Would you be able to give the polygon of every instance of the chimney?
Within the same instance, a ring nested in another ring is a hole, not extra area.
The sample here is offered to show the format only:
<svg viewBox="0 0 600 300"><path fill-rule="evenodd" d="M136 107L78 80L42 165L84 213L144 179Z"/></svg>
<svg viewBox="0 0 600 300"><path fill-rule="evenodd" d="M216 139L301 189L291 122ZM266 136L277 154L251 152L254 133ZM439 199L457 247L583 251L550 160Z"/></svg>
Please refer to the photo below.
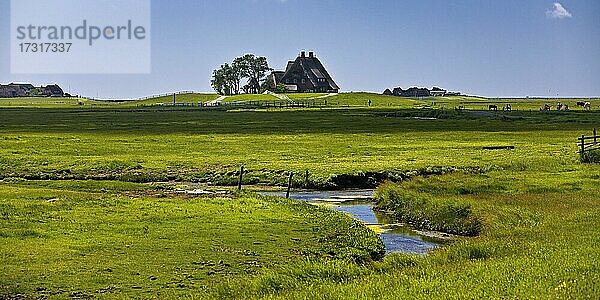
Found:
<svg viewBox="0 0 600 300"><path fill-rule="evenodd" d="M312 52L309 52L309 57L312 58L314 57L314 52L310 51Z"/></svg>
<svg viewBox="0 0 600 300"><path fill-rule="evenodd" d="M304 51L302 51L300 56L303 58L306 56L306 52Z"/></svg>

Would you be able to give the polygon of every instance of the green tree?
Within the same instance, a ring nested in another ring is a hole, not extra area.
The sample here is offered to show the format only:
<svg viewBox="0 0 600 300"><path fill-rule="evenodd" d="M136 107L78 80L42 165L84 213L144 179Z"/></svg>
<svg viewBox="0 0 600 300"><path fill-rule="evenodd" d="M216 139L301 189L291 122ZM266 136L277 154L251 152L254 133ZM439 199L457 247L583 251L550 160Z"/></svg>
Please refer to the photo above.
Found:
<svg viewBox="0 0 600 300"><path fill-rule="evenodd" d="M271 91L275 91L276 88L275 83L272 76L267 76L263 83L261 85L260 89L260 93L262 93L268 90Z"/></svg>
<svg viewBox="0 0 600 300"><path fill-rule="evenodd" d="M258 57L253 54L246 54L245 56L239 57L234 60L234 64L240 67L242 77L248 80L249 89L249 93L260 93L260 85L266 76L268 72L272 70L269 66L266 57Z"/></svg>
<svg viewBox="0 0 600 300"><path fill-rule="evenodd" d="M240 82L242 78L241 66L240 66L234 62L232 65L225 64L225 76L228 83L228 85L231 89L231 93L236 95L240 93Z"/></svg>
<svg viewBox="0 0 600 300"><path fill-rule="evenodd" d="M268 65L267 59L264 57L258 57L253 54L246 54L246 55L236 58L231 65L227 63L223 64L219 69L213 71L213 76L211 81L211 85L216 92L223 95L239 94L241 87L240 83L242 79L247 79L247 84L243 86L244 93L260 93L261 89L261 82L265 81L265 78L268 72L272 70Z"/></svg>
<svg viewBox="0 0 600 300"><path fill-rule="evenodd" d="M220 69L217 69L213 71L213 77L212 75L211 85L216 92L221 95L226 95L230 91L228 87L227 88L227 83L223 68L222 66Z"/></svg>
<svg viewBox="0 0 600 300"><path fill-rule="evenodd" d="M35 97L43 95L42 90L39 88L33 88L26 92L27 95L31 97Z"/></svg>
<svg viewBox="0 0 600 300"><path fill-rule="evenodd" d="M285 84L281 84L281 83L276 86L275 91L277 93L285 93L287 90L286 86L284 86L286 85Z"/></svg>
<svg viewBox="0 0 600 300"><path fill-rule="evenodd" d="M219 69L213 71L213 77L211 81L211 85L216 92L222 95L226 95L239 94L240 90L241 70L239 66L235 64L229 65L228 63L224 63Z"/></svg>

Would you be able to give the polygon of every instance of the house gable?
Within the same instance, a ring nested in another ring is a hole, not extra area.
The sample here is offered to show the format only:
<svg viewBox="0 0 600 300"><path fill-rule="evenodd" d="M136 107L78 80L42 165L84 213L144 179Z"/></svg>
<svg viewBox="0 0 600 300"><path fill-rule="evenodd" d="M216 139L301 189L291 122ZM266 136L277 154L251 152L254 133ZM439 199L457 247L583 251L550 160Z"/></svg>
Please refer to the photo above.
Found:
<svg viewBox="0 0 600 300"><path fill-rule="evenodd" d="M289 88L292 90L303 93L310 92L338 92L339 88L320 61L319 59L314 56L314 53L310 52L308 58L304 51L292 62L288 62L285 73L284 71L282 76L280 71L276 71L272 73L276 84L283 84L290 87L295 86L295 89Z"/></svg>

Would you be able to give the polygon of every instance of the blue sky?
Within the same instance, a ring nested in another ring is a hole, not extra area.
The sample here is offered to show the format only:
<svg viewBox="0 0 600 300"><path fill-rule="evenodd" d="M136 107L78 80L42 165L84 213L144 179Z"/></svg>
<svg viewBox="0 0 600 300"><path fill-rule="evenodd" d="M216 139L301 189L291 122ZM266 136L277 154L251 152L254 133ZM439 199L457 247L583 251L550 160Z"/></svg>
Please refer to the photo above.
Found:
<svg viewBox="0 0 600 300"><path fill-rule="evenodd" d="M557 10L556 1L528 0L481 1L477 0L345 0L156 0L152 1L152 73L145 75L16 75L10 74L10 0L0 0L0 82L31 82L35 84L56 83L75 93L108 98L132 98L159 93L183 90L210 91L210 77L213 69L241 54L252 53L267 57L272 68L281 69L303 49L315 51L344 91L370 91L381 92L387 87L438 86L467 93L492 97L509 96L600 96L600 0L558 0L565 12Z"/></svg>

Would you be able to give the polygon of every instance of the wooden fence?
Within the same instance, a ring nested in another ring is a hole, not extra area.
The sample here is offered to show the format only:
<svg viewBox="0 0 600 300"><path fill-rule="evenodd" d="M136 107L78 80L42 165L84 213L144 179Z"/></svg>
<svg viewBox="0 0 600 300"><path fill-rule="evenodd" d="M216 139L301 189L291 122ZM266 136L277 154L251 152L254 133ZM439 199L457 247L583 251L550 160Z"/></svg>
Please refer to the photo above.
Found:
<svg viewBox="0 0 600 300"><path fill-rule="evenodd" d="M593 134L593 136L588 136L582 135L582 137L578 139L578 144L580 148L579 151L580 155L583 157L587 152L600 149L600 144L598 141L600 140L600 136L597 135L597 131L598 130L594 129Z"/></svg>
<svg viewBox="0 0 600 300"><path fill-rule="evenodd" d="M314 100L296 101L282 100L277 100L273 101L245 101L225 102L211 103L197 102L199 103L191 102L159 103L155 104L141 104L136 106L141 107L154 107L158 106L163 107L190 107L213 108L222 108L227 109L238 108L242 109L279 108L320 108L332 106L339 106L339 102L333 103L326 100L318 101Z"/></svg>
<svg viewBox="0 0 600 300"><path fill-rule="evenodd" d="M174 94L177 95L182 95L197 94L200 92L190 91L178 91L180 92L170 93L157 94L149 96L137 98L124 99L120 98L109 99L109 98L84 97L81 97L89 100L100 101L125 102L130 102L144 100L162 97L173 96Z"/></svg>
<svg viewBox="0 0 600 300"><path fill-rule="evenodd" d="M192 91L178 91L180 92L171 93L157 94L155 95L138 98L136 99L139 100L145 100L155 98L171 96L176 95L184 95L195 94L198 92Z"/></svg>

